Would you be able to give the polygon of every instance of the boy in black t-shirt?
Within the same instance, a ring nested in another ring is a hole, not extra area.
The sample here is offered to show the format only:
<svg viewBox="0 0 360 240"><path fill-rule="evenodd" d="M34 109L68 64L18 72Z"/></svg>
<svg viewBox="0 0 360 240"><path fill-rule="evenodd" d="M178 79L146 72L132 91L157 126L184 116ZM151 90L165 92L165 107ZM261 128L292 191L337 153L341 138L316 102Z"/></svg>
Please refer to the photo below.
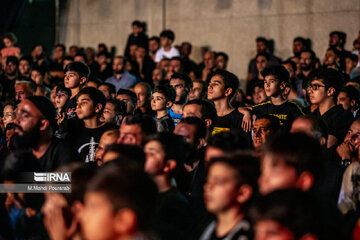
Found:
<svg viewBox="0 0 360 240"><path fill-rule="evenodd" d="M214 126L212 133L213 134L234 129L242 130L242 123L243 115L232 107L230 103L230 100L233 96L238 88L239 83L238 79L234 74L224 70L216 70L211 77L210 82L208 88L208 99L214 103L218 118Z"/></svg>
<svg viewBox="0 0 360 240"><path fill-rule="evenodd" d="M207 180L204 186L204 198L206 207L209 212L215 215L216 219L208 225L200 238L202 240L211 240L226 239L230 240L241 239L253 239L250 223L246 220L244 212L244 205L249 201L252 196L257 184L257 179L259 175L259 168L258 161L250 155L242 154L236 154L229 157L213 158L209 164Z"/></svg>
<svg viewBox="0 0 360 240"><path fill-rule="evenodd" d="M106 102L105 97L101 91L95 88L89 87L84 87L78 94L76 111L79 121L71 126L67 137L79 154L82 160L87 163L95 161L95 151L102 135L106 131L112 129L111 125L105 123L101 123L99 119L103 111Z"/></svg>
<svg viewBox="0 0 360 240"><path fill-rule="evenodd" d="M286 88L289 83L289 74L287 70L282 66L272 66L274 67L267 68L261 73L264 78L264 86L265 92L267 97L270 97L270 101L265 102L254 106L252 108L253 113L258 116L259 115L268 114L273 115L279 118L281 127L284 131L289 131L292 123L297 117L303 114L301 107L294 102L288 101L288 97L286 93Z"/></svg>
<svg viewBox="0 0 360 240"><path fill-rule="evenodd" d="M169 113L168 112L172 105L175 100L175 95L176 97L175 90L169 85L160 85L156 87L155 88L151 98L151 107L153 111L156 111L156 115L155 118L157 125L157 131L160 132L168 132L172 133L174 130L174 122Z"/></svg>

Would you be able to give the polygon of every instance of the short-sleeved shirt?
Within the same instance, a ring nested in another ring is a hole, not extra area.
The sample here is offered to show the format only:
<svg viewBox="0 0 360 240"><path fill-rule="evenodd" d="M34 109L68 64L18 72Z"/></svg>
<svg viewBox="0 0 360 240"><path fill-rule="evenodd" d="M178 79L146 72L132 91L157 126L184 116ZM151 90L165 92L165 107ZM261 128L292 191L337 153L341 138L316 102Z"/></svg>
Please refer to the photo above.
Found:
<svg viewBox="0 0 360 240"><path fill-rule="evenodd" d="M314 112L315 115L319 117L324 121L328 128L329 134L335 136L338 140L338 142L342 142L345 137L348 130L350 126L354 120L354 116L351 112L344 109L343 108L341 104L331 108L322 115L320 113L318 108Z"/></svg>
<svg viewBox="0 0 360 240"><path fill-rule="evenodd" d="M171 47L170 51L165 51L163 47L162 47L158 50L157 51L155 57L155 62L159 62L164 58L172 59L170 58L175 57L180 56L179 52L175 47Z"/></svg>
<svg viewBox="0 0 360 240"><path fill-rule="evenodd" d="M116 79L115 75L105 80L107 81L104 82L110 83L114 85L116 89L116 93L120 88L123 89L128 89L134 86L137 82L137 81L136 77L131 74L127 72L124 72L119 79Z"/></svg>
<svg viewBox="0 0 360 240"><path fill-rule="evenodd" d="M282 130L290 130L292 122L298 117L304 114L301 107L297 104L296 103L291 101L287 101L284 103L280 105L275 105L270 101L266 101L268 102L261 103L252 107L253 113L257 116L259 116L265 114L273 115L277 117L279 119Z"/></svg>

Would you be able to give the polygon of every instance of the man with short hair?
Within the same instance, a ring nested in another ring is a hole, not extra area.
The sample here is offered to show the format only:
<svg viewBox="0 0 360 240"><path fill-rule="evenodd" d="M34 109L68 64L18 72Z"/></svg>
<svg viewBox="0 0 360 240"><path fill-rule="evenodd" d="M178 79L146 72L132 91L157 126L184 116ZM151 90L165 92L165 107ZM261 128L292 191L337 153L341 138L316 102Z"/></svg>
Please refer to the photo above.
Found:
<svg viewBox="0 0 360 240"><path fill-rule="evenodd" d="M186 104L183 109L183 118L193 117L197 117L201 119L205 122L206 126L209 130L211 133L213 125L216 123L217 117L216 109L212 103L206 100L202 100L196 99L188 102Z"/></svg>
<svg viewBox="0 0 360 240"><path fill-rule="evenodd" d="M2 97L6 99L7 98L13 98L15 93L15 82L17 78L17 73L19 62L19 60L14 56L8 56L6 60L6 64L4 73L0 76L0 83L3 87L3 93L5 93Z"/></svg>
<svg viewBox="0 0 360 240"><path fill-rule="evenodd" d="M126 62L123 56L118 56L114 58L112 67L113 69L113 76L105 80L105 82L113 84L116 88L117 92L120 88L124 89L128 89L134 86L137 82L136 77L132 75L125 70L125 66Z"/></svg>
<svg viewBox="0 0 360 240"><path fill-rule="evenodd" d="M193 81L193 86L190 90L188 99L190 100L201 99L205 99L207 92L207 83L204 81L200 80L197 80Z"/></svg>
<svg viewBox="0 0 360 240"><path fill-rule="evenodd" d="M103 93L106 98L106 99L110 99L115 98L116 94L116 89L114 85L110 83L106 83L105 82L101 83L98 87L98 89Z"/></svg>
<svg viewBox="0 0 360 240"><path fill-rule="evenodd" d="M155 58L155 62L158 63L162 60L160 59L166 58L171 59L171 58L176 56L180 56L179 52L176 48L172 46L173 42L174 42L175 36L174 32L170 30L165 30L160 33L160 42L161 48L158 50L157 50Z"/></svg>
<svg viewBox="0 0 360 240"><path fill-rule="evenodd" d="M216 58L215 60L216 53L213 51L206 51L203 56L203 62L204 66L201 73L201 80L203 81L207 81L210 76L216 69Z"/></svg>
<svg viewBox="0 0 360 240"><path fill-rule="evenodd" d="M293 42L293 46L292 50L294 55L295 56L299 58L300 58L300 54L302 51L307 49L307 45L306 40L302 37L297 37L295 38L294 38Z"/></svg>
<svg viewBox="0 0 360 240"><path fill-rule="evenodd" d="M180 51L180 55L182 59L183 65L184 73L188 74L192 71L195 71L197 68L197 64L189 58L189 56L191 53L192 47L191 43L187 42L183 42L181 45Z"/></svg>
<svg viewBox="0 0 360 240"><path fill-rule="evenodd" d="M130 115L134 114L135 109L137 101L137 97L135 93L127 89L119 89L115 98L126 103L127 105L126 111L126 115Z"/></svg>
<svg viewBox="0 0 360 240"><path fill-rule="evenodd" d="M269 137L277 133L277 132L280 128L280 123L278 118L272 115L264 114L266 115L259 116L255 121L253 127L253 145L255 149L259 149L265 144Z"/></svg>
<svg viewBox="0 0 360 240"><path fill-rule="evenodd" d="M137 99L136 108L140 110L143 113L150 114L151 116L152 112L150 104L151 98L151 87L148 83L143 82L137 83L134 88L134 91L136 95Z"/></svg>
<svg viewBox="0 0 360 240"><path fill-rule="evenodd" d="M15 100L18 102L20 102L26 98L34 95L36 88L34 83L29 81L17 81L15 85Z"/></svg>

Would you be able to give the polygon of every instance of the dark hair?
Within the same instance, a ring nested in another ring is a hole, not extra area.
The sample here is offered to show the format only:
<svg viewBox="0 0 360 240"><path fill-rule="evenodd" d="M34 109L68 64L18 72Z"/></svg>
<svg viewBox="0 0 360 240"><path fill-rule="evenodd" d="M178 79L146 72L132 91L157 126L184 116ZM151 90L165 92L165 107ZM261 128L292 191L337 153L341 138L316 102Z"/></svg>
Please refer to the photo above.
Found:
<svg viewBox="0 0 360 240"><path fill-rule="evenodd" d="M137 226L141 231L146 230L149 226L151 221L150 220L153 216L157 198L157 189L156 185L152 180L149 175L142 170L127 167L123 165L119 165L115 161L111 161L103 166L102 165L97 173L88 185L87 192L97 192L105 194L106 198L112 206L115 212L116 212L123 208L128 208L135 212L137 218L136 220Z"/></svg>
<svg viewBox="0 0 360 240"><path fill-rule="evenodd" d="M105 43L99 43L98 46L98 48L102 48L105 50L101 51L106 53L106 57L108 57L108 52L109 54L108 49Z"/></svg>
<svg viewBox="0 0 360 240"><path fill-rule="evenodd" d="M312 126L311 125L311 130L313 134L313 137L319 140L323 137L327 140L329 132L326 124L323 119L315 115L311 114L307 114L307 115L300 116L296 119L301 119L308 120L311 122Z"/></svg>
<svg viewBox="0 0 360 240"><path fill-rule="evenodd" d="M286 69L286 68L280 65L275 66L269 67L268 67L264 69L261 73L264 78L267 76L274 76L279 82L280 83L284 82L287 84L289 84L290 80L289 77L289 73Z"/></svg>
<svg viewBox="0 0 360 240"><path fill-rule="evenodd" d="M105 85L103 86L107 86L110 94L116 94L116 88L113 84L105 82L102 82L99 86L99 87Z"/></svg>
<svg viewBox="0 0 360 240"><path fill-rule="evenodd" d="M301 54L305 52L310 53L311 62L314 62L316 58L316 55L314 51L310 49L304 49L306 50L302 50L300 53L300 57L301 55Z"/></svg>
<svg viewBox="0 0 360 240"><path fill-rule="evenodd" d="M117 95L122 94L122 95L126 95L130 96L131 100L134 105L136 105L137 100L137 96L136 95L133 91L127 89L123 89L121 88L117 91Z"/></svg>
<svg viewBox="0 0 360 240"><path fill-rule="evenodd" d="M342 47L344 46L346 42L346 38L347 36L345 32L339 31L332 31L329 35L331 38L333 35L337 35L342 42L340 46Z"/></svg>
<svg viewBox="0 0 360 240"><path fill-rule="evenodd" d="M105 107L106 99L103 93L99 90L95 88L91 87L84 87L86 88L82 88L78 94L77 97L78 98L82 95L87 94L93 102L93 106L96 107L97 104L101 104L102 106L101 110L99 111L98 116L102 116L101 115Z"/></svg>
<svg viewBox="0 0 360 240"><path fill-rule="evenodd" d="M167 102L169 101L173 103L175 102L176 94L176 93L173 87L167 84L161 84L163 85L159 85L154 88L153 93L158 93L163 94Z"/></svg>
<svg viewBox="0 0 360 240"><path fill-rule="evenodd" d="M321 170L323 162L323 158L322 149L318 140L307 135L303 133L283 133L274 137L265 143L264 154L269 154L273 155L273 164L276 165L282 162L289 166L293 167L299 175L306 171L310 172L314 177L315 181Z"/></svg>
<svg viewBox="0 0 360 240"><path fill-rule="evenodd" d="M176 72L171 75L170 82L173 79L180 79L184 81L185 83L185 88L189 90L192 88L193 84L191 79L187 74L180 72Z"/></svg>
<svg viewBox="0 0 360 240"><path fill-rule="evenodd" d="M81 62L70 62L65 68L64 73L67 73L69 71L73 71L79 74L79 78L81 78L86 77L84 78L88 79L90 74L90 70L88 66L85 64Z"/></svg>
<svg viewBox="0 0 360 240"><path fill-rule="evenodd" d="M88 82L86 83L91 82L95 83L97 88L98 88L98 87L102 82L102 80L95 76L91 75L87 81Z"/></svg>
<svg viewBox="0 0 360 240"><path fill-rule="evenodd" d="M295 73L296 69L297 71L296 63L293 61L289 59L287 60L283 62L282 61L282 65L286 65L284 64L288 65L287 64L291 65L291 67Z"/></svg>
<svg viewBox="0 0 360 240"><path fill-rule="evenodd" d="M263 37L257 37L256 40L256 42L263 42L266 46L267 48L269 44L269 43L267 39Z"/></svg>
<svg viewBox="0 0 360 240"><path fill-rule="evenodd" d="M355 87L351 85L347 85L349 86L344 86L341 90L340 92L342 92L346 93L347 97L349 97L350 101L355 100L356 104L355 105L356 109L360 102L360 94L359 90Z"/></svg>
<svg viewBox="0 0 360 240"><path fill-rule="evenodd" d="M341 53L341 52L334 47L330 47L325 51L333 51L336 56L336 57L340 57Z"/></svg>
<svg viewBox="0 0 360 240"><path fill-rule="evenodd" d="M330 88L334 88L335 89L335 93L333 95L333 99L336 101L338 95L344 84L344 81L342 76L337 70L329 68L324 68L315 72L311 77L311 81L318 80L324 83L325 87L326 90Z"/></svg>
<svg viewBox="0 0 360 240"><path fill-rule="evenodd" d="M116 115L126 116L126 114L127 104L123 101L116 99L109 99L105 102L108 103L114 104L115 108L114 110Z"/></svg>
<svg viewBox="0 0 360 240"><path fill-rule="evenodd" d="M224 58L225 62L227 62L229 58L227 54L223 52L217 52L215 58L216 58L220 56L222 56Z"/></svg>
<svg viewBox="0 0 360 240"><path fill-rule="evenodd" d="M80 52L76 53L75 57L79 56L83 58L85 63L87 62L87 58L85 54Z"/></svg>
<svg viewBox="0 0 360 240"><path fill-rule="evenodd" d="M280 122L279 118L273 115L267 114L263 114L265 115L262 115L256 118L256 120L265 119L269 120L270 124L269 126L271 131L271 133L276 133L280 128Z"/></svg>
<svg viewBox="0 0 360 240"><path fill-rule="evenodd" d="M268 61L270 61L271 57L270 54L265 51L261 51L263 52L259 52L256 56L255 59L256 59L260 56L266 57L264 58Z"/></svg>
<svg viewBox="0 0 360 240"><path fill-rule="evenodd" d="M232 152L236 150L243 150L248 149L250 148L250 144L249 139L246 138L240 131L232 130L231 131L221 132L211 136L208 142L208 148L209 146L213 147L218 148L225 152Z"/></svg>
<svg viewBox="0 0 360 240"><path fill-rule="evenodd" d="M32 71L36 71L40 73L43 78L45 75L45 71L46 71L43 67L38 65L34 65L31 69L31 73Z"/></svg>
<svg viewBox="0 0 360 240"><path fill-rule="evenodd" d="M137 83L134 87L136 87L138 85L144 86L146 89L146 93L148 97L151 96L152 88L150 84L146 82L141 82Z"/></svg>
<svg viewBox="0 0 360 240"><path fill-rule="evenodd" d="M214 76L218 75L221 76L225 86L225 90L229 88L233 89L232 90L232 92L228 97L228 99L231 99L235 94L239 86L239 80L236 75L230 72L225 70L218 69L211 75L210 79Z"/></svg>
<svg viewBox="0 0 360 240"><path fill-rule="evenodd" d="M11 32L7 32L9 33L5 33L2 38L3 41L5 38L9 39L14 45L17 41L17 38L15 34Z"/></svg>
<svg viewBox="0 0 360 240"><path fill-rule="evenodd" d="M169 30L165 30L160 33L160 37L168 38L170 40L174 41L175 37L175 35L173 31Z"/></svg>
<svg viewBox="0 0 360 240"><path fill-rule="evenodd" d="M138 20L134 20L131 25L133 26L142 27L143 27L143 23L142 22Z"/></svg>
<svg viewBox="0 0 360 240"><path fill-rule="evenodd" d="M17 57L13 56L8 56L6 59L6 64L9 64L10 62L17 66L19 65L19 61Z"/></svg>
<svg viewBox="0 0 360 240"><path fill-rule="evenodd" d="M188 45L189 47L189 52L191 52L192 48L192 44L189 42L182 42L181 46L182 45Z"/></svg>
<svg viewBox="0 0 360 240"><path fill-rule="evenodd" d="M256 87L258 87L262 89L264 89L264 82L263 80L255 79L253 80L252 80L247 84L247 88L246 91L247 95L251 95L253 94Z"/></svg>
<svg viewBox="0 0 360 240"><path fill-rule="evenodd" d="M74 59L72 56L64 56L66 57L62 60L65 60L72 61L73 63Z"/></svg>
<svg viewBox="0 0 360 240"><path fill-rule="evenodd" d="M19 62L24 60L28 62L31 68L32 64L32 60L31 56L22 56L19 60Z"/></svg>
<svg viewBox="0 0 360 240"><path fill-rule="evenodd" d="M187 117L181 119L180 123L184 123L195 126L195 131L194 142L197 143L198 143L199 139L203 138L204 139L206 138L207 134L207 129L204 121L201 119L197 117Z"/></svg>
<svg viewBox="0 0 360 240"><path fill-rule="evenodd" d="M56 44L55 47L56 48L60 47L64 52L66 52L66 48L65 45L61 44Z"/></svg>
<svg viewBox="0 0 360 240"><path fill-rule="evenodd" d="M105 58L109 58L109 53L106 51L99 51L101 52L97 53L97 58L99 58L101 56L105 56Z"/></svg>
<svg viewBox="0 0 360 240"><path fill-rule="evenodd" d="M124 160L124 164L126 164L135 168L138 168L142 170L144 169L145 159L146 161L146 156L142 147L136 145L120 144L112 144L105 147L105 153L108 152L114 152L118 154L118 157L113 160L117 161L119 162Z"/></svg>
<svg viewBox="0 0 360 240"><path fill-rule="evenodd" d="M351 59L351 61L356 62L358 62L358 56L357 55L350 52L345 52L344 55L344 59L347 58Z"/></svg>
<svg viewBox="0 0 360 240"><path fill-rule="evenodd" d="M59 83L61 84L57 85L56 89L56 93L63 92L65 92L68 96L70 99L71 93L71 91L68 87L67 89L63 83Z"/></svg>
<svg viewBox="0 0 360 240"><path fill-rule="evenodd" d="M153 40L157 42L159 45L160 41L160 38L156 36L154 36L150 38L149 41Z"/></svg>
<svg viewBox="0 0 360 240"><path fill-rule="evenodd" d="M294 42L301 42L302 45L306 47L304 48L307 49L308 48L306 39L302 37L298 36L300 37L295 37L293 41Z"/></svg>
<svg viewBox="0 0 360 240"><path fill-rule="evenodd" d="M141 129L144 136L144 137L148 136L157 132L157 128L155 120L150 116L146 114L142 114L138 113L139 114L130 115L125 118L125 123L128 125L139 125Z"/></svg>
<svg viewBox="0 0 360 240"><path fill-rule="evenodd" d="M294 239L299 239L307 234L313 234L318 235L319 223L320 222L318 209L316 209L316 205L310 196L296 189L291 189L287 190L279 190L257 199L256 201L252 203L249 212L249 217L256 226L257 222L271 220L276 222L290 231L294 235Z"/></svg>
<svg viewBox="0 0 360 240"><path fill-rule="evenodd" d="M212 123L212 127L211 125L210 129L211 130L217 119L217 113L215 108L212 102L206 100L194 99L195 100L191 100L186 103L185 106L187 105L194 104L201 106L201 110L200 111L202 118L202 120L209 119L211 119Z"/></svg>

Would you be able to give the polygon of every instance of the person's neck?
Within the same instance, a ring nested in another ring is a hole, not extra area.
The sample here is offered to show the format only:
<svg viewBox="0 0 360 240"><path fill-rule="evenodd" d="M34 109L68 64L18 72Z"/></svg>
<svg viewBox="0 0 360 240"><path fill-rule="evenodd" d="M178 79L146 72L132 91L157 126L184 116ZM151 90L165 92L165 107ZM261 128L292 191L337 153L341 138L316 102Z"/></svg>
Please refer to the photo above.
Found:
<svg viewBox="0 0 360 240"><path fill-rule="evenodd" d="M165 52L167 52L171 50L171 45L169 46L165 46L163 47Z"/></svg>
<svg viewBox="0 0 360 240"><path fill-rule="evenodd" d="M101 123L96 115L90 118L84 119L83 118L85 128L92 129L98 128L100 126L104 124L105 123Z"/></svg>
<svg viewBox="0 0 360 240"><path fill-rule="evenodd" d="M310 70L302 70L302 74L306 77L308 77L312 70L313 69L308 69Z"/></svg>
<svg viewBox="0 0 360 240"><path fill-rule="evenodd" d="M69 89L71 90L71 98L75 97L80 91L80 90L81 89L79 85L78 87Z"/></svg>
<svg viewBox="0 0 360 240"><path fill-rule="evenodd" d="M163 117L168 114L168 110L166 109L162 109L164 110L157 111L157 118L159 119Z"/></svg>
<svg viewBox="0 0 360 240"><path fill-rule="evenodd" d="M52 142L51 135L45 136L47 135L43 135L40 139L38 143L35 147L32 148L32 152L34 156L38 159L39 159L44 155L48 148L51 144Z"/></svg>
<svg viewBox="0 0 360 240"><path fill-rule="evenodd" d="M330 109L336 105L333 99L331 98L329 98L324 101L325 102L320 103L318 108L320 113L320 115L323 115L324 114Z"/></svg>
<svg viewBox="0 0 360 240"><path fill-rule="evenodd" d="M122 75L122 73L115 73L115 77L116 79L120 79Z"/></svg>
<svg viewBox="0 0 360 240"><path fill-rule="evenodd" d="M280 105L286 102L288 99L282 96L282 94L277 95L279 96L271 97L271 101L273 105Z"/></svg>
<svg viewBox="0 0 360 240"><path fill-rule="evenodd" d="M223 98L214 101L214 105L218 116L221 117L226 115L232 112L234 109L230 104L228 100L228 98Z"/></svg>
<svg viewBox="0 0 360 240"><path fill-rule="evenodd" d="M161 174L154 177L154 180L158 187L159 192L162 193L167 191L171 189L171 178L169 177L165 174Z"/></svg>
<svg viewBox="0 0 360 240"><path fill-rule="evenodd" d="M241 209L238 205L234 205L229 209L216 215L217 219L216 233L217 237L222 237L229 233L236 225L238 223L244 218L244 214L242 213Z"/></svg>
<svg viewBox="0 0 360 240"><path fill-rule="evenodd" d="M182 114L183 110L183 104L173 104L173 106L171 108L174 113L178 114Z"/></svg>

